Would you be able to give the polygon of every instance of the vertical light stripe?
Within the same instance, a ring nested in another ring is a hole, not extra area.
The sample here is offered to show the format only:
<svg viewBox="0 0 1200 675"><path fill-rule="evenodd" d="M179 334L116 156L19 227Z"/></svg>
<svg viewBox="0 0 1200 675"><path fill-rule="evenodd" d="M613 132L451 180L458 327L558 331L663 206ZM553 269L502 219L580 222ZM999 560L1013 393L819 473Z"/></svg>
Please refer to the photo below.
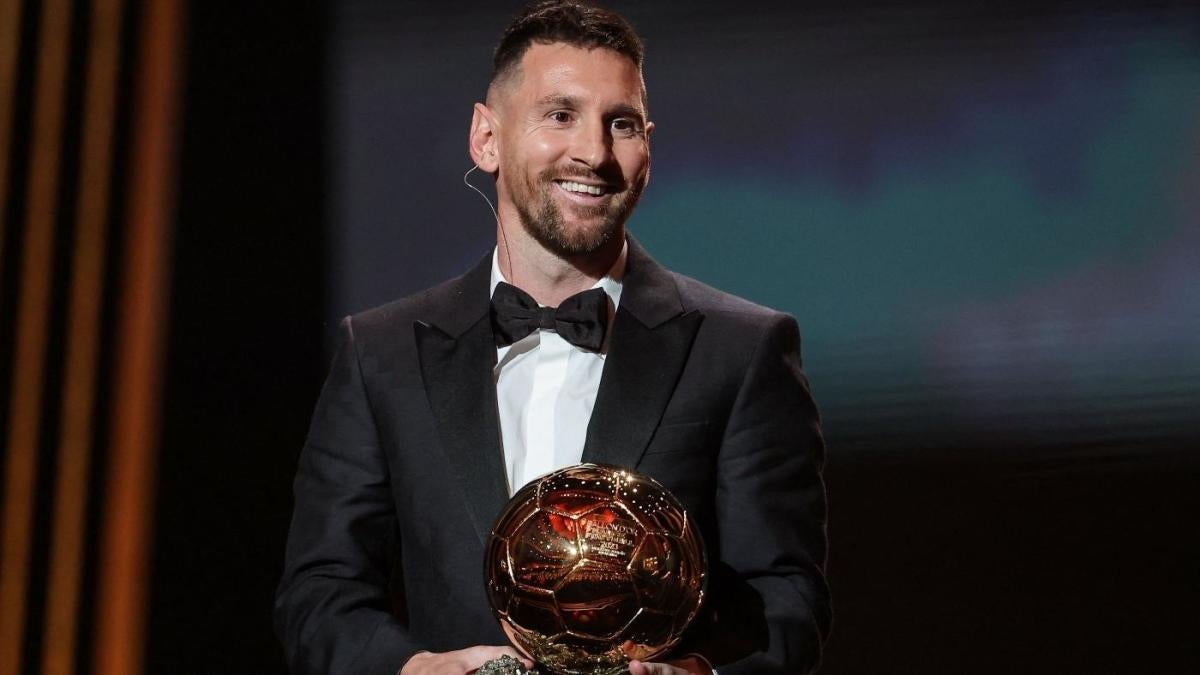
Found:
<svg viewBox="0 0 1200 675"><path fill-rule="evenodd" d="M4 245L6 223L3 214L7 204L9 173L9 150L16 131L12 128L14 115L17 74L17 58L20 46L20 26L22 18L22 0L0 0L0 278L2 278Z"/></svg>
<svg viewBox="0 0 1200 675"><path fill-rule="evenodd" d="M100 675L138 675L143 667L155 472L159 438L160 402L169 275L170 235L175 189L175 137L180 94L182 15L181 0L159 0L143 4L132 127L135 131L131 158L127 228L124 242L125 266L119 297L109 474L106 487L96 624L96 647L92 671Z"/></svg>
<svg viewBox="0 0 1200 675"><path fill-rule="evenodd" d="M45 0L38 44L39 53L36 76L27 207L17 314L3 524L3 552L0 561L0 673L19 673L26 617L25 610L30 558L30 541L39 434L48 325L60 151L64 110L64 92L69 57L71 5L67 0Z"/></svg>
<svg viewBox="0 0 1200 675"><path fill-rule="evenodd" d="M68 326L54 512L42 658L42 675L72 675L75 671L76 633L82 567L86 537L85 520L90 465L94 401L100 332L99 326L105 263L105 249L120 46L122 0L93 0L84 102L77 225L73 255L73 275L68 310Z"/></svg>

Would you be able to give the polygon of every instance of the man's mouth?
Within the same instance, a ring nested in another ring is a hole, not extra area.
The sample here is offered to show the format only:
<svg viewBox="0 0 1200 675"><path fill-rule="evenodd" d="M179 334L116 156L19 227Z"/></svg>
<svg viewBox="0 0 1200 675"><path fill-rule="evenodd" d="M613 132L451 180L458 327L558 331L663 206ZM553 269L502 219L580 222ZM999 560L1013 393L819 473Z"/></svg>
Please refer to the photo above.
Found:
<svg viewBox="0 0 1200 675"><path fill-rule="evenodd" d="M602 197L615 191L610 186L591 184L568 180L555 180L554 183L562 190L573 196L588 197Z"/></svg>

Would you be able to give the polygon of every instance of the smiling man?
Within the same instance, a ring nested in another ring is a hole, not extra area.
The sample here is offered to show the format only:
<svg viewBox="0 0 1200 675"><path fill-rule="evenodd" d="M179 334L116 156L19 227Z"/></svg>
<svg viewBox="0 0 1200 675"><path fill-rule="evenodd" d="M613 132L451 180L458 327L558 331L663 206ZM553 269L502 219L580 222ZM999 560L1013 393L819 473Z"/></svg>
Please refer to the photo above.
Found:
<svg viewBox="0 0 1200 675"><path fill-rule="evenodd" d="M295 478L295 506L284 571L276 599L276 625L293 671L303 673L465 674L512 650L489 610L480 571L488 529L511 493L539 475L583 461L624 466L654 477L678 496L705 536L710 575L704 607L682 642L663 663L632 663L632 675L806 673L816 668L831 619L826 579L825 496L820 474L824 453L817 416L800 363L798 328L792 317L725 294L660 267L624 230L650 176L650 134L640 40L622 17L589 4L556 0L530 6L508 27L496 51L487 101L475 105L469 138L471 160L497 180L497 247L467 273L432 289L343 320L334 363L316 409Z"/></svg>

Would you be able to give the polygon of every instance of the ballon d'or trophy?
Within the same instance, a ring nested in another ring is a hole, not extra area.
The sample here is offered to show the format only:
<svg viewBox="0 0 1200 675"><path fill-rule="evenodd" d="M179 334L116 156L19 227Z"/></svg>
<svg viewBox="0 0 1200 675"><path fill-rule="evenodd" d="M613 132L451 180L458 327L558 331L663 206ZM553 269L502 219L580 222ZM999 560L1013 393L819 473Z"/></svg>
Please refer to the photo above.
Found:
<svg viewBox="0 0 1200 675"><path fill-rule="evenodd" d="M626 672L629 660L651 660L674 647L698 611L705 591L706 561L701 535L677 499L654 479L618 467L583 464L562 469L527 484L509 501L492 528L485 555L486 591L494 613L514 647L539 665L534 673L561 675L613 675ZM526 672L517 660L507 656L491 661L478 671L482 675L522 675Z"/></svg>

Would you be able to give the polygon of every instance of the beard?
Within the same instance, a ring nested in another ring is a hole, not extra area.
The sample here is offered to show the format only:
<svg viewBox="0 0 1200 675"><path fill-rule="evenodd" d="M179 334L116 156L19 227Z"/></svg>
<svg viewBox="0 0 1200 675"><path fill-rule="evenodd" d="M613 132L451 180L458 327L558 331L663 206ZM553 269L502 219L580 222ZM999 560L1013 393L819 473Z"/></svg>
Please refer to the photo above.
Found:
<svg viewBox="0 0 1200 675"><path fill-rule="evenodd" d="M539 174L536 185L525 185L529 200L514 200L524 230L546 249L562 257L586 256L594 253L623 231L624 225L639 199L645 182L641 180L623 193L615 194L608 204L593 206L571 205L575 213L584 222L574 227L569 227L557 202L553 199L551 191L557 189L553 181L554 177L592 177L583 175L563 176L561 171L546 170Z"/></svg>

